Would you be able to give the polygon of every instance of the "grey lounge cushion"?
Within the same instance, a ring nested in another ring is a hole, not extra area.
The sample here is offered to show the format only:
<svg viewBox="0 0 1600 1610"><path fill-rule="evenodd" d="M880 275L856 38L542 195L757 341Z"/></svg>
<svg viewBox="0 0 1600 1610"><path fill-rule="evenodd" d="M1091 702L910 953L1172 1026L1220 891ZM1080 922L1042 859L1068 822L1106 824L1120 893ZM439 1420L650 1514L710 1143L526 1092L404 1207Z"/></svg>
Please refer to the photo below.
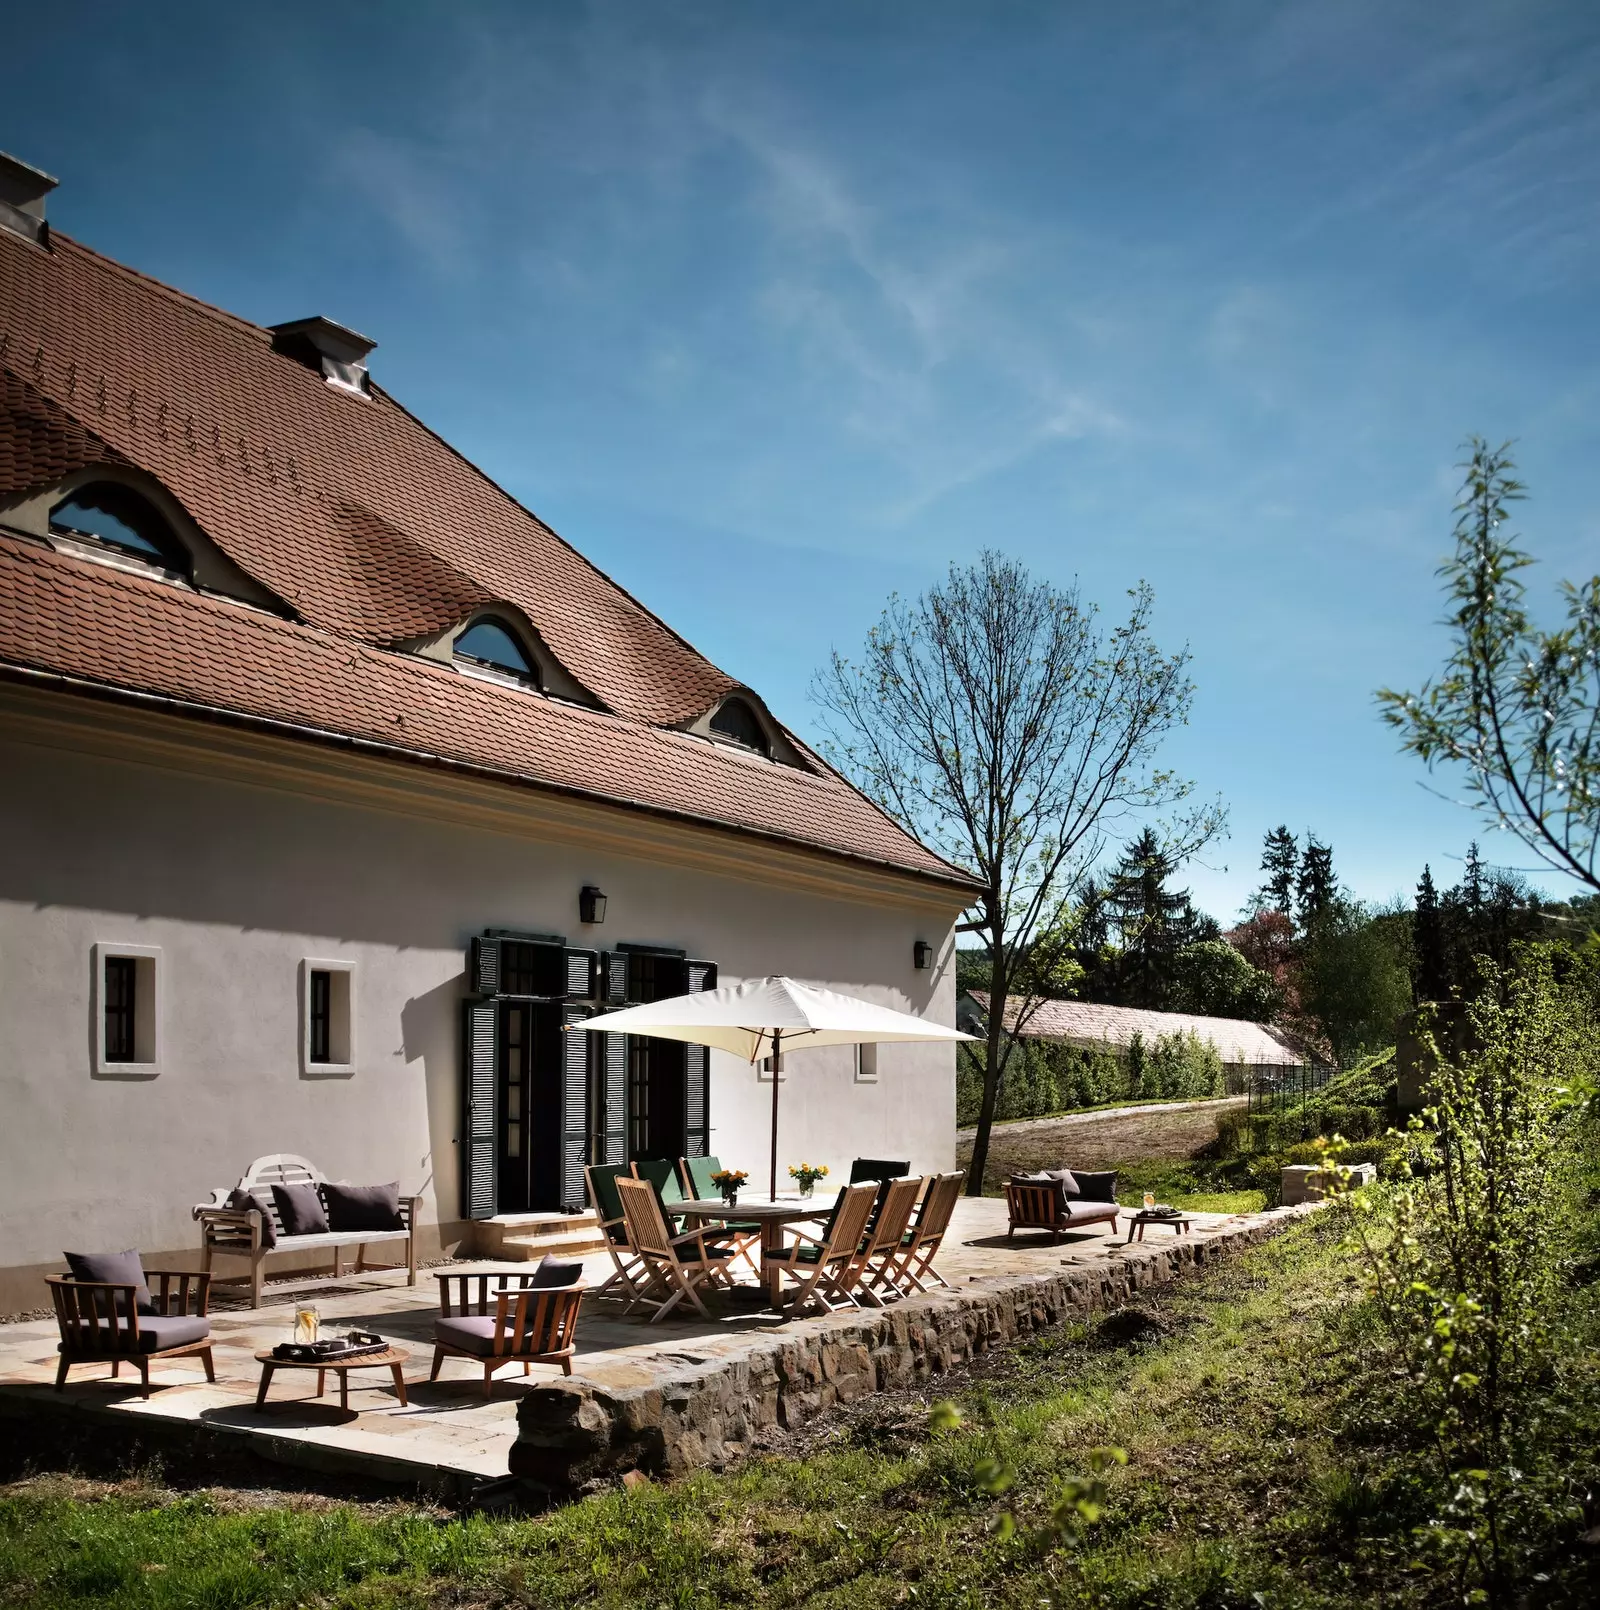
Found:
<svg viewBox="0 0 1600 1610"><path fill-rule="evenodd" d="M369 1230L380 1231L403 1229L404 1225L399 1209L398 1181L384 1185L359 1186L325 1183L321 1189L329 1229L336 1232Z"/></svg>
<svg viewBox="0 0 1600 1610"><path fill-rule="evenodd" d="M81 1336L80 1351L153 1353L204 1340L209 1336L209 1321L206 1317L185 1315L147 1316L140 1314L139 1319L139 1335L136 1339L124 1330L119 1330L114 1350L109 1332L102 1325L97 1337L89 1325L79 1326Z"/></svg>
<svg viewBox="0 0 1600 1610"><path fill-rule="evenodd" d="M481 1356L492 1355L496 1321L493 1315L480 1316L437 1317L434 1326L435 1340Z"/></svg>
<svg viewBox="0 0 1600 1610"><path fill-rule="evenodd" d="M282 1224L285 1238L305 1234L321 1234L329 1230L327 1215L317 1188L312 1185L288 1185L273 1183L271 1190Z"/></svg>
<svg viewBox="0 0 1600 1610"><path fill-rule="evenodd" d="M1065 1167L1058 1169L1045 1171L1053 1178L1061 1182L1064 1197L1075 1197L1081 1195L1081 1189L1073 1172Z"/></svg>
<svg viewBox="0 0 1600 1610"><path fill-rule="evenodd" d="M141 1314L154 1314L155 1308L146 1280L139 1252L134 1248L115 1253L64 1253L65 1258L74 1279L85 1283L130 1285L134 1287L134 1307ZM116 1305L119 1314L126 1311L126 1301L118 1297Z"/></svg>
<svg viewBox="0 0 1600 1610"><path fill-rule="evenodd" d="M1074 1171L1074 1176L1078 1185L1081 1199L1086 1202L1115 1203L1116 1197L1117 1171L1095 1172Z"/></svg>
<svg viewBox="0 0 1600 1610"><path fill-rule="evenodd" d="M579 1282L583 1274L583 1264L581 1260L559 1258L552 1254L546 1254L534 1271L531 1283L535 1288L549 1288L570 1286Z"/></svg>
<svg viewBox="0 0 1600 1610"><path fill-rule="evenodd" d="M277 1240L277 1230L270 1199L259 1192L236 1187L230 1194L225 1205L229 1208L241 1210L258 1209L262 1215L261 1244L264 1249L275 1247Z"/></svg>
<svg viewBox="0 0 1600 1610"><path fill-rule="evenodd" d="M1061 1212L1060 1223L1075 1226L1103 1222L1115 1222L1120 1212L1116 1204L1077 1200L1066 1203Z"/></svg>

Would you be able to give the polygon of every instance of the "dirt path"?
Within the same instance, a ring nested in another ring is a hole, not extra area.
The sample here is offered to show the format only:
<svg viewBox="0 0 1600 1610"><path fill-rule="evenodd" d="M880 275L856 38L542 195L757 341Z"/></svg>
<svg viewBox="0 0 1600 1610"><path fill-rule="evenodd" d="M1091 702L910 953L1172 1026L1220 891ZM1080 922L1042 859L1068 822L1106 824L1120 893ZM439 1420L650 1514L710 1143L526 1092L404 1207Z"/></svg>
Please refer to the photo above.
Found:
<svg viewBox="0 0 1600 1610"><path fill-rule="evenodd" d="M1159 1106L1097 1114L1081 1114L1011 1126L997 1126L992 1133L987 1173L991 1189L1012 1174L1049 1166L1080 1166L1088 1169L1111 1168L1140 1159L1178 1160L1191 1157L1214 1138L1219 1115L1238 1106L1243 1098L1191 1106ZM970 1135L958 1138L958 1167L970 1162L972 1143Z"/></svg>

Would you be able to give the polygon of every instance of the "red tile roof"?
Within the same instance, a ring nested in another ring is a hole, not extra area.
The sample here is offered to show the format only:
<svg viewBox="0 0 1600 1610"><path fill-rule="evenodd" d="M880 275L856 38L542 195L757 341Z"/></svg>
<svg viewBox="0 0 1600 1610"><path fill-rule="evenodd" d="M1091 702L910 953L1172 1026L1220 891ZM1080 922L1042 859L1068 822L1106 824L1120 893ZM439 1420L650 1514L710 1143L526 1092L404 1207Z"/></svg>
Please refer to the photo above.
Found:
<svg viewBox="0 0 1600 1610"><path fill-rule="evenodd" d="M1211 1042L1224 1063L1298 1065L1318 1060L1300 1038L1279 1026L1192 1014L1148 1010L1077 1001L1046 1000L1040 1003L1028 1020L1021 1038L1057 1040L1077 1045L1128 1047L1137 1033L1148 1046L1163 1037L1185 1032ZM982 1013L989 1013L989 991L968 991ZM1012 1000L1007 1007L1008 1027L1016 1022L1020 1004Z"/></svg>
<svg viewBox="0 0 1600 1610"><path fill-rule="evenodd" d="M445 758L518 779L780 838L946 880L966 881L817 760L812 774L666 728L696 718L737 685L375 386L369 401L341 394L300 363L273 350L269 332L173 291L58 234L47 252L0 231L0 496L26 490L93 463L127 463L157 478L227 555L296 611L298 623L0 536L0 662ZM610 708L592 712L473 678L389 646L448 628L494 599L517 605L563 665Z"/></svg>

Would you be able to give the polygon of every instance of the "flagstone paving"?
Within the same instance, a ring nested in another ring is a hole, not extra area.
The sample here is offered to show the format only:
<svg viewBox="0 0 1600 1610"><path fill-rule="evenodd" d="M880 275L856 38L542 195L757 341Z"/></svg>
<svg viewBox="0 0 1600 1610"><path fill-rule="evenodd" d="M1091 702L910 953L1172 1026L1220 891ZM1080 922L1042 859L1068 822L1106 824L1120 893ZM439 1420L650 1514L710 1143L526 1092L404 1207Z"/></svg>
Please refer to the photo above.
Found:
<svg viewBox="0 0 1600 1610"><path fill-rule="evenodd" d="M446 1359L439 1382L428 1383L438 1285L426 1270L410 1288L401 1274L382 1273L269 1288L269 1302L256 1311L234 1306L228 1288L219 1288L211 1309L217 1382L207 1383L196 1359L153 1365L151 1397L141 1399L136 1378L111 1379L108 1366L79 1366L62 1393L53 1391L58 1335L53 1319L0 1326L0 1416L65 1414L102 1420L110 1427L231 1440L275 1461L392 1480L459 1495L484 1479L506 1475L520 1401L529 1390L561 1379L559 1371L535 1365L527 1377L508 1369L485 1400L480 1369L470 1361ZM635 1397L643 1387L670 1397L675 1383L703 1382L708 1371L738 1370L777 1341L817 1343L837 1331L842 1339L864 1316L853 1311L792 1321L763 1310L754 1287L722 1298L715 1320L671 1317L659 1324L621 1315L620 1305L587 1299L579 1326L572 1384ZM959 1204L937 1266L957 1290L1017 1287L1131 1263L1119 1286L1170 1277L1169 1230L1158 1229L1130 1247L1104 1224L1073 1234L1056 1246L1039 1233L1022 1232L1008 1242L1004 1201L966 1198ZM289 1338L295 1297L315 1301L326 1333L359 1326L412 1351L405 1373L409 1405L400 1405L388 1370L351 1373L348 1410L340 1410L334 1377L319 1400L313 1372L278 1371L265 1405L255 1406L260 1370L252 1354ZM1253 1240L1286 1213L1249 1215L1192 1214L1191 1240L1198 1252L1210 1241ZM919 1307L932 1314L947 1293L893 1305L914 1321ZM587 1284L597 1287L611 1270L603 1254L585 1260Z"/></svg>

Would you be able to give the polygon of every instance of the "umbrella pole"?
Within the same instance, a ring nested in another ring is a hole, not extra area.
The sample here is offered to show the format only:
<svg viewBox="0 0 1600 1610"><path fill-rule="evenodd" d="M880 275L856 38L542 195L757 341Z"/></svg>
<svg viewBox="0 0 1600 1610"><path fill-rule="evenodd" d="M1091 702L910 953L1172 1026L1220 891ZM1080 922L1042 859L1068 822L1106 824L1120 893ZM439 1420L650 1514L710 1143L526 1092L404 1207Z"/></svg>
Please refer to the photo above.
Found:
<svg viewBox="0 0 1600 1610"><path fill-rule="evenodd" d="M781 1031L774 1030L772 1041L772 1102L770 1168L770 1186L769 1199L777 1199L778 1127L779 1087L781 1068Z"/></svg>

